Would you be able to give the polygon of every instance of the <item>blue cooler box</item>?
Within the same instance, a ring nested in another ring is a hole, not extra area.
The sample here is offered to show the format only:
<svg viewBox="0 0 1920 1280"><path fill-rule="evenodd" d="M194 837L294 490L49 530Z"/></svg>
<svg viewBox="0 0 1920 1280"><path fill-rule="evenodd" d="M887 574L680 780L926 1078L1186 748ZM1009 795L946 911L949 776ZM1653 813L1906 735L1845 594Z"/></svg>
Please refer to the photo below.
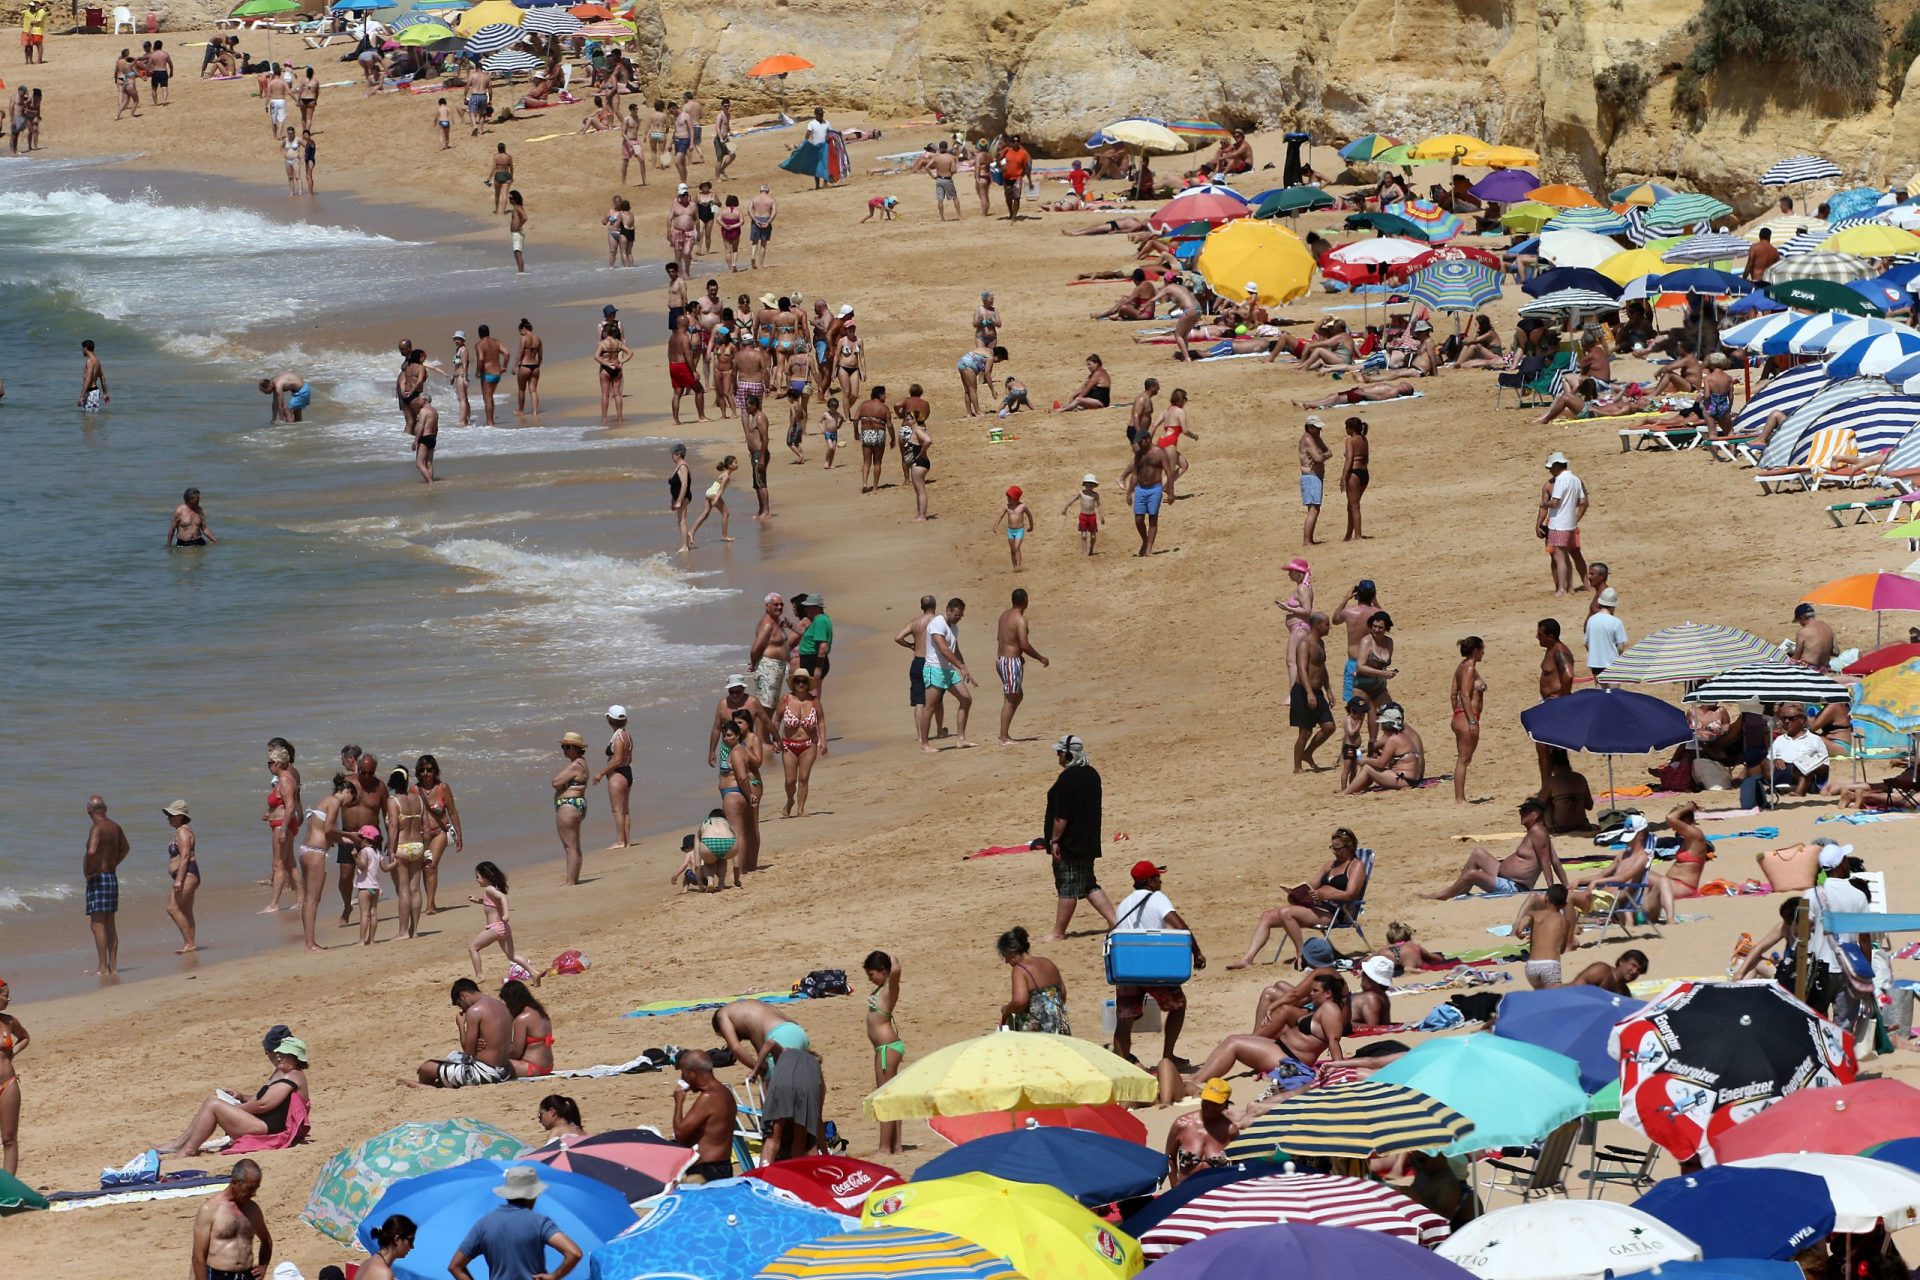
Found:
<svg viewBox="0 0 1920 1280"><path fill-rule="evenodd" d="M1166 987L1182 985L1192 977L1192 940L1190 932L1183 930L1127 930L1109 933L1105 941L1104 955L1106 980L1115 985Z"/></svg>

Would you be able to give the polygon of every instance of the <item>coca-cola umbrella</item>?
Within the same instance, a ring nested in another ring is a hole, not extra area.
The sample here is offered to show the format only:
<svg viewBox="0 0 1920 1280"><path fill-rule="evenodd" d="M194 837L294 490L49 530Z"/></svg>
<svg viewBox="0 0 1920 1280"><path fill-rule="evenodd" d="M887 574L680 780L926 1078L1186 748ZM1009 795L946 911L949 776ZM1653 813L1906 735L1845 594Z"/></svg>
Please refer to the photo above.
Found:
<svg viewBox="0 0 1920 1280"><path fill-rule="evenodd" d="M1857 1071L1852 1038L1773 982L1679 982L1643 1010L1615 1025L1610 1047L1621 1064L1622 1120L1680 1159L1716 1164L1715 1142L1721 1135L1794 1091L1850 1083Z"/></svg>
<svg viewBox="0 0 1920 1280"><path fill-rule="evenodd" d="M851 1216L857 1216L870 1192L901 1184L905 1181L894 1171L882 1165L843 1156L812 1156L780 1161L748 1172L744 1176L762 1181L787 1192L816 1207Z"/></svg>

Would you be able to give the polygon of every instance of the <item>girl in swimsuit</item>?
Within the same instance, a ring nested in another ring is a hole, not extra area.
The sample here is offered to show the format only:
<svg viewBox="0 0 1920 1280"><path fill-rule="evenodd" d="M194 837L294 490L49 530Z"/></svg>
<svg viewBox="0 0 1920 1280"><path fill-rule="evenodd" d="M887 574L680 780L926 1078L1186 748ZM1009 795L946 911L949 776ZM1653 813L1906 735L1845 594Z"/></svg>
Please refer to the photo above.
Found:
<svg viewBox="0 0 1920 1280"><path fill-rule="evenodd" d="M269 903L258 914L273 914L279 912L282 893L291 896L297 892L297 877L294 865L293 825L289 821L289 816L300 812L299 777L292 767L290 751L275 746L269 752L267 765L274 779L267 794L263 820L269 825L271 864Z"/></svg>
<svg viewBox="0 0 1920 1280"><path fill-rule="evenodd" d="M1314 610L1310 563L1303 558L1295 557L1283 568L1295 587L1286 599L1276 602L1287 618L1288 634L1286 656L1287 674L1289 688L1298 681L1297 672L1296 649L1301 638L1311 630L1308 618Z"/></svg>
<svg viewBox="0 0 1920 1280"><path fill-rule="evenodd" d="M737 257L744 217L740 211L737 195L730 194L726 198L724 206L716 216L723 245L723 257L729 272L738 272Z"/></svg>
<svg viewBox="0 0 1920 1280"><path fill-rule="evenodd" d="M419 937L420 891L417 885L425 870L427 851L425 832L427 819L424 798L414 786L412 779L404 768L394 768L389 775L388 786L390 798L389 827L394 853L394 875L397 893L397 915L398 937L414 938Z"/></svg>
<svg viewBox="0 0 1920 1280"><path fill-rule="evenodd" d="M827 742L822 711L810 672L802 670L791 674L788 690L774 709L774 718L778 724L778 748L781 752L786 799L781 817L806 816L806 804L810 777L816 756L825 754Z"/></svg>
<svg viewBox="0 0 1920 1280"><path fill-rule="evenodd" d="M900 961L885 952L876 950L870 953L862 966L875 989L867 997L866 1031L875 1053L874 1076L876 1087L881 1086L898 1074L906 1049L897 1028L896 1011L900 993L901 971ZM900 1121L881 1123L878 1150L883 1154L903 1152Z"/></svg>
<svg viewBox="0 0 1920 1280"><path fill-rule="evenodd" d="M595 784L605 782L616 827L616 842L612 848L626 848L630 843L629 799L632 783L633 738L629 731L624 706L609 707L606 719L612 731L610 739L605 749L606 764L594 778Z"/></svg>
<svg viewBox="0 0 1920 1280"><path fill-rule="evenodd" d="M10 1175L17 1172L19 1155L18 1136L21 1105L21 1089L15 1063L16 1058L30 1043L31 1037L20 1021L8 1011L10 1003L10 987L0 978L0 1168Z"/></svg>
<svg viewBox="0 0 1920 1280"><path fill-rule="evenodd" d="M378 923L378 902L381 891L381 874L396 872L396 859L381 847L379 827L368 825L359 830L364 840L354 854L355 870L353 884L360 906L360 941L362 945L371 945L376 939Z"/></svg>
<svg viewBox="0 0 1920 1280"><path fill-rule="evenodd" d="M479 895L468 895L468 901L483 908L487 923L471 940L468 948L476 983L485 979L480 953L488 946L497 944L510 963L530 972L536 972L515 949L511 927L506 874L490 861L480 861L475 868L475 879L482 889Z"/></svg>
<svg viewBox="0 0 1920 1280"><path fill-rule="evenodd" d="M600 423L603 428L624 426L623 366L633 354L622 339L616 325L604 324L595 355L598 366L601 397Z"/></svg>
<svg viewBox="0 0 1920 1280"><path fill-rule="evenodd" d="M456 850L464 851L462 828L458 811L450 786L444 781L436 757L423 753L416 762L415 771L416 787L427 809L425 869L421 915L438 914L436 897L438 876L450 841Z"/></svg>
<svg viewBox="0 0 1920 1280"><path fill-rule="evenodd" d="M1458 643L1462 659L1453 674L1451 689L1452 720L1451 725L1456 741L1457 751L1453 782L1456 803L1466 803L1466 769L1471 762L1479 740L1487 684L1479 675L1479 665L1485 655L1484 642L1479 636L1469 636Z"/></svg>
<svg viewBox="0 0 1920 1280"><path fill-rule="evenodd" d="M565 884L578 884L582 866L580 835L586 811L586 793L590 772L584 760L586 742L580 734L571 731L563 735L560 750L567 762L551 781L554 797L556 828L566 862Z"/></svg>
<svg viewBox="0 0 1920 1280"><path fill-rule="evenodd" d="M999 956L1012 970L1010 998L1001 1009L1001 1025L1013 1030L1065 1035L1072 1035L1067 1009L1064 977L1053 961L1031 954L1029 937L1024 927L1016 926L1001 935L996 945Z"/></svg>
<svg viewBox="0 0 1920 1280"><path fill-rule="evenodd" d="M550 1015L524 982L511 978L500 987L499 996L513 1016L510 1038L509 1064L516 1078L549 1076L554 1068L553 1048L555 1041Z"/></svg>
<svg viewBox="0 0 1920 1280"><path fill-rule="evenodd" d="M172 838L167 850L169 882L167 913L180 932L183 942L176 955L196 951L193 904L201 878L196 856L196 841L185 802L179 801L164 808L163 813L172 829Z"/></svg>
<svg viewBox="0 0 1920 1280"><path fill-rule="evenodd" d="M744 715L729 719L722 726L720 743L716 750L720 803L723 814L736 836L739 859L734 863L735 885L739 886L741 873L745 868L746 849L750 831L756 832L752 807L747 794L750 789L748 763L752 743L757 742L750 720ZM736 755L740 761L736 769Z"/></svg>
<svg viewBox="0 0 1920 1280"><path fill-rule="evenodd" d="M1311 886L1301 885L1290 891L1288 904L1263 912L1242 959L1227 966L1231 971L1250 967L1263 950L1275 925L1281 927L1296 949L1295 968L1306 969L1303 952L1303 928L1320 929L1333 915L1335 906L1364 899L1368 876L1365 864L1357 858L1357 838L1350 828L1336 828L1330 839L1331 858Z"/></svg>

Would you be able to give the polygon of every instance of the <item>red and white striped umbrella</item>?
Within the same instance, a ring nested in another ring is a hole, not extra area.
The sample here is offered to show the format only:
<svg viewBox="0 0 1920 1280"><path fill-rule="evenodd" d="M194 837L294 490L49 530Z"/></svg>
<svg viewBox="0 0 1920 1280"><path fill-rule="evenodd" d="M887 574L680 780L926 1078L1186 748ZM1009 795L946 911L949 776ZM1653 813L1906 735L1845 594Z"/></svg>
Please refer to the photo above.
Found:
<svg viewBox="0 0 1920 1280"><path fill-rule="evenodd" d="M1198 1196L1147 1231L1139 1240L1150 1262L1179 1247L1221 1232L1249 1227L1299 1223L1377 1231L1432 1249L1451 1234L1446 1220L1393 1188L1358 1178L1313 1174L1280 1174L1230 1182Z"/></svg>

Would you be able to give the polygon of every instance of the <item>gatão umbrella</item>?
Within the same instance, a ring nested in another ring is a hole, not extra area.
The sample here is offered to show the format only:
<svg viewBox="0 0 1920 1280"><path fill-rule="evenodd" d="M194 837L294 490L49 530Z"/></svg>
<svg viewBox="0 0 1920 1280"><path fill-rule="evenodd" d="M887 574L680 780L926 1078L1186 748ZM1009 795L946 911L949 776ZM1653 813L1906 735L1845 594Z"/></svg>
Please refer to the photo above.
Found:
<svg viewBox="0 0 1920 1280"><path fill-rule="evenodd" d="M848 1218L794 1202L764 1183L745 1179L734 1179L678 1190L662 1198L641 1222L590 1249L592 1280L637 1280L648 1277L698 1276L700 1280L751 1280L760 1270L797 1244L849 1229Z"/></svg>
<svg viewBox="0 0 1920 1280"><path fill-rule="evenodd" d="M1616 663L1607 668L1609 683L1653 683L1702 680L1757 662L1785 662L1785 658L1773 643L1742 629L1716 624L1699 624L1690 621L1658 629L1631 646Z"/></svg>
<svg viewBox="0 0 1920 1280"><path fill-rule="evenodd" d="M897 1276L909 1280L1023 1280L1006 1261L970 1241L945 1233L892 1228L878 1228L832 1234L794 1245L764 1267L753 1280L892 1280Z"/></svg>
<svg viewBox="0 0 1920 1280"><path fill-rule="evenodd" d="M1920 1222L1920 1176L1891 1163L1858 1156L1811 1152L1795 1152L1745 1158L1730 1167L1786 1169L1812 1174L1824 1181L1835 1211L1835 1230L1842 1233L1868 1232L1882 1221L1890 1233Z"/></svg>
<svg viewBox="0 0 1920 1280"><path fill-rule="evenodd" d="M988 1135L1033 1126L1076 1128L1136 1143L1146 1143L1147 1127L1130 1110L1116 1104L1078 1105L1022 1110L983 1112L969 1115L935 1116L928 1119L929 1127L955 1145Z"/></svg>
<svg viewBox="0 0 1920 1280"><path fill-rule="evenodd" d="M1533 174L1522 169L1506 168L1490 173L1468 188L1469 193L1483 201L1502 204L1508 204L1524 200L1529 193L1540 185L1538 178Z"/></svg>
<svg viewBox="0 0 1920 1280"><path fill-rule="evenodd" d="M513 1159L525 1149L522 1141L500 1128L475 1119L457 1118L440 1121L404 1123L337 1153L326 1164L315 1181L300 1220L343 1245L352 1245L358 1227L392 1183L478 1161Z"/></svg>
<svg viewBox="0 0 1920 1280"><path fill-rule="evenodd" d="M1330 1280L1465 1280L1470 1273L1428 1250L1382 1233L1291 1223L1223 1232L1177 1250L1154 1264L1154 1280L1271 1280L1274 1276Z"/></svg>
<svg viewBox="0 0 1920 1280"><path fill-rule="evenodd" d="M1437 1099L1471 1120L1472 1134L1441 1152L1452 1155L1531 1143L1585 1114L1590 1100L1580 1081L1579 1066L1570 1056L1513 1039L1478 1032L1463 1037L1427 1040L1369 1077L1376 1082L1402 1085Z"/></svg>
<svg viewBox="0 0 1920 1280"><path fill-rule="evenodd" d="M1629 1206L1602 1200L1549 1200L1494 1210L1466 1224L1437 1249L1439 1255L1455 1262L1483 1280L1592 1280L1650 1270L1666 1263L1700 1259L1701 1247L1661 1221Z"/></svg>
<svg viewBox="0 0 1920 1280"><path fill-rule="evenodd" d="M1611 1044L1621 1063L1622 1119L1681 1160L1698 1157L1704 1164L1717 1163L1717 1140L1728 1129L1756 1115L1777 1100L1803 1088L1831 1086L1852 1081L1857 1071L1851 1037L1772 982L1686 982L1678 983L1636 1015L1617 1024Z"/></svg>
<svg viewBox="0 0 1920 1280"><path fill-rule="evenodd" d="M614 1188L630 1202L648 1199L661 1193L693 1163L696 1153L693 1148L675 1143L650 1130L628 1128L577 1139L563 1147L542 1148L525 1154L524 1160L579 1174Z"/></svg>
<svg viewBox="0 0 1920 1280"><path fill-rule="evenodd" d="M1528 201L1508 208L1501 216L1500 225L1504 228L1527 235L1537 234L1559 212L1555 207L1537 202Z"/></svg>
<svg viewBox="0 0 1920 1280"><path fill-rule="evenodd" d="M1438 1100L1412 1089L1368 1080L1304 1091L1284 1099L1243 1129L1225 1150L1229 1158L1255 1158L1282 1149L1295 1156L1357 1159L1400 1151L1444 1148L1467 1136L1473 1126L1468 1118Z"/></svg>
<svg viewBox="0 0 1920 1280"><path fill-rule="evenodd" d="M1829 676L1801 665L1776 661L1755 664L1730 670L1701 683L1683 695L1683 701L1694 703L1737 702L1745 701L1810 703L1847 701L1850 695L1846 686Z"/></svg>
<svg viewBox="0 0 1920 1280"><path fill-rule="evenodd" d="M1900 1081L1884 1078L1854 1082L1837 1088L1800 1090L1726 1133L1716 1145L1717 1154L1726 1161L1785 1152L1822 1152L1851 1155L1874 1143L1901 1138L1920 1138L1920 1090Z"/></svg>
<svg viewBox="0 0 1920 1280"><path fill-rule="evenodd" d="M1365 163L1373 161L1382 153L1392 148L1402 145L1401 140L1386 135L1370 134L1354 140L1341 148L1338 153L1342 159L1356 163Z"/></svg>
<svg viewBox="0 0 1920 1280"><path fill-rule="evenodd" d="M1151 1102L1158 1094L1154 1076L1098 1045L1070 1036L1033 1032L998 1032L947 1046L918 1059L865 1099L863 1109L869 1118L881 1121L914 1119L943 1114L964 1115L982 1111L1117 1102Z"/></svg>
<svg viewBox="0 0 1920 1280"><path fill-rule="evenodd" d="M917 1182L871 1194L862 1215L862 1225L902 1226L946 1232L974 1242L1006 1260L1020 1275L1062 1280L1124 1279L1138 1273L1144 1265L1138 1242L1102 1221L1065 1194L1046 1186L1013 1182L982 1173L969 1173L927 1182Z"/></svg>
<svg viewBox="0 0 1920 1280"><path fill-rule="evenodd" d="M983 1173L1014 1182L1049 1186L1086 1205L1106 1204L1148 1193L1166 1173L1166 1156L1141 1144L1069 1128L1034 1127L976 1139L940 1154L915 1171L911 1180L917 1183L969 1173Z"/></svg>
<svg viewBox="0 0 1920 1280"><path fill-rule="evenodd" d="M1714 219L1732 212L1731 206L1709 196L1697 193L1681 193L1659 201L1648 210L1645 220L1647 226L1653 229L1674 232L1709 223Z"/></svg>
<svg viewBox="0 0 1920 1280"><path fill-rule="evenodd" d="M814 65L809 60L794 54L780 54L765 58L743 73L749 77L756 78L782 76L799 71L813 69Z"/></svg>
<svg viewBox="0 0 1920 1280"><path fill-rule="evenodd" d="M1584 985L1514 992L1502 998L1492 1035L1549 1050L1575 1061L1583 1090L1602 1091L1611 1083L1617 1106L1619 1075L1618 1059L1611 1052L1610 1039L1615 1023L1644 1009L1644 1001Z"/></svg>
<svg viewBox="0 0 1920 1280"><path fill-rule="evenodd" d="M1414 158L1458 163L1461 157L1471 152L1485 149L1491 144L1471 135L1453 133L1433 136L1419 141L1409 148L1409 154Z"/></svg>
<svg viewBox="0 0 1920 1280"><path fill-rule="evenodd" d="M895 1171L881 1165L843 1156L814 1156L780 1161L748 1171L744 1176L764 1182L786 1192L815 1207L856 1217L869 1193L905 1183Z"/></svg>
<svg viewBox="0 0 1920 1280"><path fill-rule="evenodd" d="M1315 270L1314 258L1298 236L1274 223L1242 218L1209 233L1201 247L1194 265L1216 294L1233 299L1248 299L1250 284L1260 303L1271 306L1295 300L1309 291Z"/></svg>
<svg viewBox="0 0 1920 1280"><path fill-rule="evenodd" d="M1403 1194L1377 1182L1357 1178L1305 1173L1283 1173L1232 1182L1210 1189L1164 1218L1139 1239L1143 1253L1151 1261L1220 1233L1281 1224L1304 1224L1382 1233L1420 1246L1434 1247L1450 1233L1446 1220Z"/></svg>
<svg viewBox="0 0 1920 1280"><path fill-rule="evenodd" d="M496 1193L507 1165L486 1159L393 1183L358 1227L355 1238L369 1253L378 1249L372 1233L390 1217L401 1213L416 1222L417 1232L411 1254L394 1266L395 1275L406 1280L440 1280L456 1250L479 1218L504 1203ZM547 1188L536 1200L536 1208L587 1253L635 1223L635 1216L619 1192L583 1176L531 1165ZM560 1254L549 1246L545 1255L548 1263L558 1263Z"/></svg>
<svg viewBox="0 0 1920 1280"><path fill-rule="evenodd" d="M1784 1170L1715 1166L1661 1181L1633 1204L1698 1243L1705 1258L1787 1259L1834 1231L1834 1205L1824 1182L1814 1175Z"/></svg>

